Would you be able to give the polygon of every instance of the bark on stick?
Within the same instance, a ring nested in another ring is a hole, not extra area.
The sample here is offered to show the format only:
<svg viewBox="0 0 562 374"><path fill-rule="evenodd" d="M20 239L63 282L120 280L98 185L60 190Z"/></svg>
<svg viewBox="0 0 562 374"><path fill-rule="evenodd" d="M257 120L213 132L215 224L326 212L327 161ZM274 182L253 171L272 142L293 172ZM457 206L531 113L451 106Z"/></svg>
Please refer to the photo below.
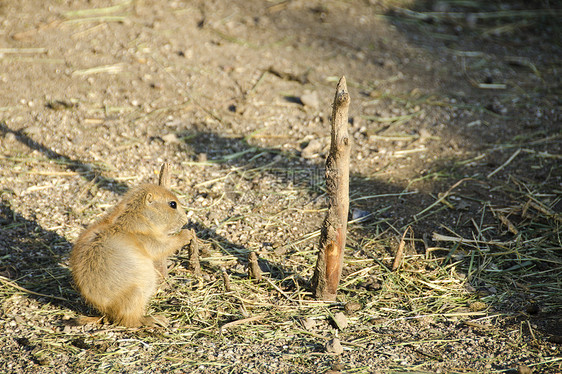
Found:
<svg viewBox="0 0 562 374"><path fill-rule="evenodd" d="M249 253L248 262L249 260L248 268L249 266L249 277L256 280L258 282L262 280L262 276L260 268L258 262L258 257L256 253L252 251L252 252Z"/></svg>
<svg viewBox="0 0 562 374"><path fill-rule="evenodd" d="M314 275L311 281L315 298L320 300L335 301L343 264L343 254L345 246L347 229L347 221L349 206L349 174L350 140L348 133L348 110L350 102L350 98L347 88L345 77L342 77L337 86L332 111L331 134L331 144L329 154L327 158L325 174L328 199L328 211L322 226L320 239L318 256Z"/></svg>
<svg viewBox="0 0 562 374"><path fill-rule="evenodd" d="M405 241L405 237L408 231L408 230L412 230L410 226L408 226L404 232L401 238L395 257L392 268L392 272L398 270L401 264L402 260L404 256Z"/></svg>
<svg viewBox="0 0 562 374"><path fill-rule="evenodd" d="M225 292L231 292L232 290L228 273L224 267L221 267L221 271Z"/></svg>
<svg viewBox="0 0 562 374"><path fill-rule="evenodd" d="M160 171L158 184L165 188L170 189L171 183L171 178L170 163L163 163ZM168 258L164 258L153 262L156 269L160 276L161 280L165 280L168 276Z"/></svg>
<svg viewBox="0 0 562 374"><path fill-rule="evenodd" d="M193 233L194 235L187 247L188 249L188 270L192 272L193 274L197 276L201 275L201 269L199 257L199 245L196 237L194 231Z"/></svg>

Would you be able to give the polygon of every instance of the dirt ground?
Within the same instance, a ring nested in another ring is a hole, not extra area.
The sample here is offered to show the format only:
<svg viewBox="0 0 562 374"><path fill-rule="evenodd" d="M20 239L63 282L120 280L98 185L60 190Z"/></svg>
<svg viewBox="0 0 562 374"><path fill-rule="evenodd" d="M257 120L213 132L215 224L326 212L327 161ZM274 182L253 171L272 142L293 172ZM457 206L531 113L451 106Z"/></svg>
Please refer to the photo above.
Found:
<svg viewBox="0 0 562 374"><path fill-rule="evenodd" d="M74 1L2 0L0 4L0 276L0 371L13 373L138 372L235 373L532 373L562 373L562 111L561 8L548 1L258 1L190 1L184 0ZM191 275L183 249L171 259L170 277L151 302L150 313L164 315L172 321L168 328L130 330L108 324L75 326L70 323L77 315L94 314L72 287L68 258L71 245L85 227L110 208L131 185L154 181L164 160L174 166L173 189L181 198L201 244L202 277ZM351 99L349 130L352 136L349 231L341 287L335 304L315 301L306 285L313 271L320 227L326 208L323 164L329 144L331 105L339 77L347 78ZM257 252L265 279L259 283L248 279L247 258L249 251ZM406 254L398 271L390 270L400 241L405 242Z"/></svg>

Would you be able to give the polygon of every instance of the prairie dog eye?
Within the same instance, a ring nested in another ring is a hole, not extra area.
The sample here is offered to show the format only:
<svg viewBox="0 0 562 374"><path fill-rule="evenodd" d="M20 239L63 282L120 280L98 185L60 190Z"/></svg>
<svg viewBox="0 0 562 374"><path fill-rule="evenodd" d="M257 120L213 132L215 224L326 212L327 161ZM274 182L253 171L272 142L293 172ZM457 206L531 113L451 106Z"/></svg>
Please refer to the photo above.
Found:
<svg viewBox="0 0 562 374"><path fill-rule="evenodd" d="M177 203L175 201L171 201L168 203L171 208L173 209L177 209Z"/></svg>

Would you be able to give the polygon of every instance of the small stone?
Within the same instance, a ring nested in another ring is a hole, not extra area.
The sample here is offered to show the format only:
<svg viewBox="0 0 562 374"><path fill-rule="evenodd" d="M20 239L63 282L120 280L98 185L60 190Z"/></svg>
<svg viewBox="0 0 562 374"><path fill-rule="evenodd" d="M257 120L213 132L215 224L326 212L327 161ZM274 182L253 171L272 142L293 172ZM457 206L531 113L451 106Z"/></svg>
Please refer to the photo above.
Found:
<svg viewBox="0 0 562 374"><path fill-rule="evenodd" d="M343 353L343 348L339 339L340 338L333 338L326 343L326 347L325 348L327 353L335 354L338 355Z"/></svg>
<svg viewBox="0 0 562 374"><path fill-rule="evenodd" d="M162 138L166 143L179 143L179 139L178 138L175 134L171 133L169 134L163 135Z"/></svg>
<svg viewBox="0 0 562 374"><path fill-rule="evenodd" d="M38 356L36 357L35 358L37 363L42 366L46 366L51 364L52 362L51 358L47 356Z"/></svg>
<svg viewBox="0 0 562 374"><path fill-rule="evenodd" d="M320 105L317 92L315 91L311 91L313 92L305 92L300 98L300 99L304 105L314 109L317 109Z"/></svg>
<svg viewBox="0 0 562 374"><path fill-rule="evenodd" d="M339 330L342 330L348 327L348 322L347 318L344 313L340 312L338 312L334 314L333 319Z"/></svg>
<svg viewBox="0 0 562 374"><path fill-rule="evenodd" d="M525 308L525 309L528 314L535 315L539 313L540 311L540 307L536 303L530 302L532 303L527 304Z"/></svg>
<svg viewBox="0 0 562 374"><path fill-rule="evenodd" d="M460 200L455 207L456 210L469 210L471 206L467 201L463 200Z"/></svg>
<svg viewBox="0 0 562 374"><path fill-rule="evenodd" d="M314 328L316 326L316 322L314 319L307 317L302 322L303 325L306 330L310 330Z"/></svg>
<svg viewBox="0 0 562 374"><path fill-rule="evenodd" d="M41 131L41 127L32 125L33 126L29 126L24 129L23 132L28 135L36 135L40 133Z"/></svg>
<svg viewBox="0 0 562 374"><path fill-rule="evenodd" d="M532 374L532 369L529 367L525 365L519 365L517 368L517 373L520 374Z"/></svg>
<svg viewBox="0 0 562 374"><path fill-rule="evenodd" d="M207 162L207 154L205 153L199 153L197 156L197 161L200 162Z"/></svg>
<svg viewBox="0 0 562 374"><path fill-rule="evenodd" d="M44 105L48 108L54 110L59 110L75 108L76 107L78 103L71 100L70 101L62 100L51 100L53 101L49 101Z"/></svg>
<svg viewBox="0 0 562 374"><path fill-rule="evenodd" d="M347 303L346 304L344 308L344 309L346 313L351 314L362 309L362 305L358 302L351 301Z"/></svg>
<svg viewBox="0 0 562 374"><path fill-rule="evenodd" d="M16 141L17 139L16 135L13 133L9 132L5 134L4 138L6 142L11 143Z"/></svg>
<svg viewBox="0 0 562 374"><path fill-rule="evenodd" d="M80 337L73 339L71 343L74 346L80 349L86 350L91 348L90 344L86 343L86 342L84 339L84 337Z"/></svg>
<svg viewBox="0 0 562 374"><path fill-rule="evenodd" d="M344 366L341 362L337 362L332 365L331 370L336 371L340 371L344 370Z"/></svg>
<svg viewBox="0 0 562 374"><path fill-rule="evenodd" d="M371 276L364 281L359 283L358 287L364 288L368 291L377 291L381 289L382 285L376 278Z"/></svg>
<svg viewBox="0 0 562 374"><path fill-rule="evenodd" d="M471 293L475 293L477 291L471 284L467 282L464 287L467 292Z"/></svg>
<svg viewBox="0 0 562 374"><path fill-rule="evenodd" d="M419 130L419 141L423 143L424 142L428 139L431 138L431 134L427 129L423 128Z"/></svg>
<svg viewBox="0 0 562 374"><path fill-rule="evenodd" d="M323 147L321 142L317 139L312 139L308 144L301 152L301 156L304 158L312 158L316 156L322 149Z"/></svg>
<svg viewBox="0 0 562 374"><path fill-rule="evenodd" d="M476 301L474 302L469 304L469 306L470 310L474 312L481 311L487 308L488 307L486 303L480 301Z"/></svg>
<svg viewBox="0 0 562 374"><path fill-rule="evenodd" d="M371 214L370 212L356 208L353 208L352 211L351 217L353 221L356 221L361 222L367 219Z"/></svg>

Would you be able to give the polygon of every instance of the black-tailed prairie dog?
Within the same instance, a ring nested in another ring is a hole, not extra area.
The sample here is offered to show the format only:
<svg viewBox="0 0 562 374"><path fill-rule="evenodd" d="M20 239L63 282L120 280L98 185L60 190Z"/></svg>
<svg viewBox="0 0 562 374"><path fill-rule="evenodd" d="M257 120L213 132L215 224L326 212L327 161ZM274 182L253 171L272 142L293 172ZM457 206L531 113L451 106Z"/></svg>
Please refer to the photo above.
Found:
<svg viewBox="0 0 562 374"><path fill-rule="evenodd" d="M76 286L86 301L108 317L113 322L127 327L152 326L163 319L145 316L147 303L155 292L159 278L167 274L166 259L195 237L193 231L181 228L187 223L187 216L180 208L180 204L176 196L169 190L170 182L169 166L164 164L161 171L159 185L151 184L142 185L129 191L117 205L106 215L86 229L75 242L70 255L70 264L73 277Z"/></svg>

